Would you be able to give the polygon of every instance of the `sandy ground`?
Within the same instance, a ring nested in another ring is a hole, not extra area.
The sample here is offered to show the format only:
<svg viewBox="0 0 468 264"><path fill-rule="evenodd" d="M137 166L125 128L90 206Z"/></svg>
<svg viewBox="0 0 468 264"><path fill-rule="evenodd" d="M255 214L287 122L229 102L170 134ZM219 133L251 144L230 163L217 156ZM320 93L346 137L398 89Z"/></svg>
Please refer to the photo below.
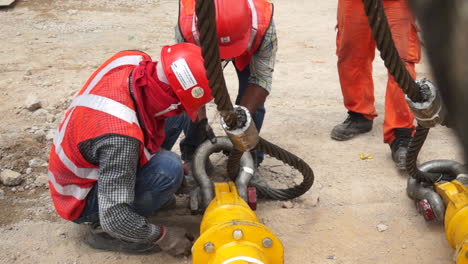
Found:
<svg viewBox="0 0 468 264"><path fill-rule="evenodd" d="M397 171L391 161L389 147L382 143L382 115L375 120L373 131L347 142L336 142L329 138L330 129L345 118L336 67L335 46L336 1L302 0L275 0L275 17L279 40L279 48L274 77L274 89L267 102L267 115L262 135L301 157L311 165L316 175L316 181L312 190L294 201L292 208L283 208L283 202L261 202L257 213L260 219L274 231L285 245L285 263L451 263L453 251L446 242L443 227L436 224L428 224L415 210L413 203L405 194L406 175ZM91 73L106 59L118 51L126 49L142 49L157 59L161 46L173 43L173 31L178 9L176 0L99 0L95 1L47 0L19 0L13 7L0 9L0 135L0 169L11 169L21 173L24 180L21 186L13 187L0 186L4 193L0 200L0 263L189 263L191 259L175 259L165 254L139 256L96 251L88 248L81 241L83 227L62 220L55 215L44 181L50 138L73 94L78 91ZM438 158L461 159L454 136L447 129L437 128L432 131L420 157L422 161ZM154 217L153 221L187 226L195 233L201 217L188 215L184 199L178 201L178 210ZM383 100L387 74L378 58L375 65L376 107L383 115ZM31 112L25 108L27 96L42 100L42 109ZM232 96L237 86L234 70L230 68L225 72ZM427 66L423 63L418 66L418 76L428 76ZM360 152L375 155L373 160L359 160ZM380 223L389 227L385 232L379 232L376 227ZM215 130L221 135L218 125L214 122ZM266 167L274 162L267 160Z"/></svg>

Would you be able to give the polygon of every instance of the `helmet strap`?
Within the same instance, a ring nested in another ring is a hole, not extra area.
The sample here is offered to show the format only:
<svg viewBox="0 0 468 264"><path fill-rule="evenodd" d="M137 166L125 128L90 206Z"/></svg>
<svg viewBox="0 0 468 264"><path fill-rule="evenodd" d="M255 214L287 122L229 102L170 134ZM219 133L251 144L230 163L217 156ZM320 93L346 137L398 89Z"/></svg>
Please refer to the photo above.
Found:
<svg viewBox="0 0 468 264"><path fill-rule="evenodd" d="M247 0L250 8L251 9L252 19L252 29L249 42L248 45L247 50L250 51L252 47L254 41L258 31L258 17L257 13L253 0Z"/></svg>
<svg viewBox="0 0 468 264"><path fill-rule="evenodd" d="M198 30L196 24L197 26L197 20L198 20L196 15L194 13L193 17L192 26L192 34L196 43L199 46L200 45L199 38Z"/></svg>

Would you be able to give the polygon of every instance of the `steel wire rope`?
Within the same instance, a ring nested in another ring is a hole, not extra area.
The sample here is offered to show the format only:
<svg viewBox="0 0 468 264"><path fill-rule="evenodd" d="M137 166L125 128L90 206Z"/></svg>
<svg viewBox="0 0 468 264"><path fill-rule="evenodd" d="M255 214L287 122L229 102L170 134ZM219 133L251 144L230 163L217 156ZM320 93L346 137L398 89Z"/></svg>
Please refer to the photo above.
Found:
<svg viewBox="0 0 468 264"><path fill-rule="evenodd" d="M216 27L216 14L215 5L213 0L196 0L195 10L198 21L197 25L199 32L199 41L201 48L208 79L217 108L226 123L230 128L234 128L238 127L237 120L226 86L221 64ZM290 165L302 173L303 177L302 183L286 189L275 189L265 185L259 184L253 184L257 189L259 194L265 198L281 200L293 199L303 194L309 190L313 184L314 180L314 175L312 170L309 165L297 156L262 138L255 148ZM231 175L238 170L241 155L239 155L238 150L234 150L228 161L228 173Z"/></svg>
<svg viewBox="0 0 468 264"><path fill-rule="evenodd" d="M365 12L377 47L386 67L405 94L414 102L422 102L427 100L407 70L396 48L384 9L382 0L362 0ZM423 181L433 183L447 176L439 176L442 174L421 171L417 165L417 159L420 151L425 141L430 129L417 125L415 134L410 143L406 159L406 168L409 175L419 181Z"/></svg>

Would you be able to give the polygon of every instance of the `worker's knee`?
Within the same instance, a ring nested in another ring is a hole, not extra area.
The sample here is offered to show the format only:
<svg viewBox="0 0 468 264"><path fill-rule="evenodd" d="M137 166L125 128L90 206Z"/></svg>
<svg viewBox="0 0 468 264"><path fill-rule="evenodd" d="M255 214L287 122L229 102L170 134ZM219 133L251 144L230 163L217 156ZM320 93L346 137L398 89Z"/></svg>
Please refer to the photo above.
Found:
<svg viewBox="0 0 468 264"><path fill-rule="evenodd" d="M171 191L175 192L180 186L182 182L183 174L183 170L182 163L180 157L176 154L172 152L168 151L161 151L156 154L150 161L152 163L153 172L152 170L153 177L147 180L147 183L155 188L159 189L162 191Z"/></svg>
<svg viewBox="0 0 468 264"><path fill-rule="evenodd" d="M180 186L182 182L183 178L183 168L182 163L180 157L176 154L172 152L168 151L159 152L161 156L160 159L161 164L161 169L158 173L161 178L161 186L167 186L167 189L171 192L175 192Z"/></svg>
<svg viewBox="0 0 468 264"><path fill-rule="evenodd" d="M155 154L147 164L138 171L135 189L135 200L133 206L137 213L146 216L150 216L156 211L163 207L170 198L179 188L182 182L183 176L183 169L181 161L178 155L169 151L162 151Z"/></svg>
<svg viewBox="0 0 468 264"><path fill-rule="evenodd" d="M162 151L155 154L145 166L138 171L136 190L150 191L159 193L174 192L180 187L183 177L183 169L181 160L177 154L169 151Z"/></svg>

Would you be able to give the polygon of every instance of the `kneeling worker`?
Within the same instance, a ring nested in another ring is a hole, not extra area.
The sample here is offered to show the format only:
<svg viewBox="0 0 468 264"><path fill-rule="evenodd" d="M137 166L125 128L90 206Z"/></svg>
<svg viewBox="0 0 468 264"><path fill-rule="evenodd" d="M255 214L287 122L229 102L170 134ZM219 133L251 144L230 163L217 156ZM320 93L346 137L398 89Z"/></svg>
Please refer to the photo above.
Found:
<svg viewBox="0 0 468 264"><path fill-rule="evenodd" d="M119 52L108 60L92 75L73 101L58 129L51 149L49 167L49 183L52 199L56 210L61 217L76 223L88 223L92 224L84 243L98 249L137 253L163 250L174 256L188 254L191 247L191 242L183 228L157 225L148 222L146 218L162 208L175 204L174 194L180 186L183 178L183 170L181 160L175 153L159 150L165 137L164 130L166 118L184 113L188 114L192 120L196 119L198 109L212 99L211 92L205 74L200 48L193 44L183 43L163 47L161 54L161 62L153 62L147 54L139 51L127 51Z"/></svg>

